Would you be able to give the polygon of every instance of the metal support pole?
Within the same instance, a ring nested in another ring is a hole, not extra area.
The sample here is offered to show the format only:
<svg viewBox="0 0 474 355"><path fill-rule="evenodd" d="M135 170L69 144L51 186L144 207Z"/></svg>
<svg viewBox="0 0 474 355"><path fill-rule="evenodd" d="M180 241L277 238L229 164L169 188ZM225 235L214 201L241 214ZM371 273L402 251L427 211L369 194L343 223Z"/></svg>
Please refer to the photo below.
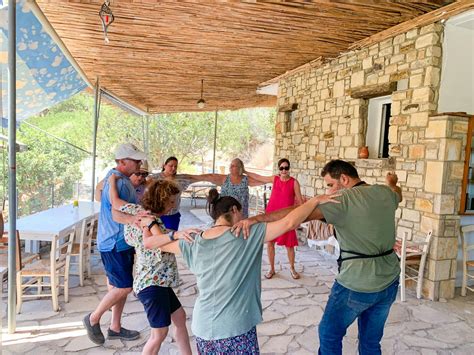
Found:
<svg viewBox="0 0 474 355"><path fill-rule="evenodd" d="M97 154L96 155L97 145L97 135L98 123L100 111L100 94L99 77L97 77L95 88L94 114L93 129L93 136L92 159L92 182L91 201L94 201L95 185L96 158Z"/></svg>
<svg viewBox="0 0 474 355"><path fill-rule="evenodd" d="M16 177L16 0L10 0L8 6L8 95L9 99L8 104L8 129L9 133L8 137L9 171L9 219L8 242L8 333L14 333L16 329L16 227L17 210Z"/></svg>
<svg viewBox="0 0 474 355"><path fill-rule="evenodd" d="M146 118L145 132L146 140L145 153L147 157L147 159L150 159L150 134L149 130L150 126L150 117L147 113ZM149 166L149 170L151 168L150 164Z"/></svg>
<svg viewBox="0 0 474 355"><path fill-rule="evenodd" d="M215 173L216 157L216 149L217 131L217 124L218 114L218 110L216 110L215 113L214 132L214 136L213 155L213 167L212 172Z"/></svg>

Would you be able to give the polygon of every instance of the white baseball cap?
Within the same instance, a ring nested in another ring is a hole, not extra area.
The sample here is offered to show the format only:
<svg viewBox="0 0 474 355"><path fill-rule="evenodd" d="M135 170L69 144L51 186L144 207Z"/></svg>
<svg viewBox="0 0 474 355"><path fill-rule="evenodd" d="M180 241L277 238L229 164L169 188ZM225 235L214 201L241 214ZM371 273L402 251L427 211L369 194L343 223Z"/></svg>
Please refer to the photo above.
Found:
<svg viewBox="0 0 474 355"><path fill-rule="evenodd" d="M115 159L119 160L120 159L126 159L141 160L145 160L146 158L146 154L138 149L137 147L130 143L126 143L124 144L120 144L115 150Z"/></svg>

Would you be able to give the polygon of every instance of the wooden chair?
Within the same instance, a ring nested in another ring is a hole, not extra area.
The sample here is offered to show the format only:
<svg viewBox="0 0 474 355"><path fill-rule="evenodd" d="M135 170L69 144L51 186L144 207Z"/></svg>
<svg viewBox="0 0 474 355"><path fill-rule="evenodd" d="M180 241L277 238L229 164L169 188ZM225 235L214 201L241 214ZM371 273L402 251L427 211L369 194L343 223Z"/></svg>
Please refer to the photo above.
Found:
<svg viewBox="0 0 474 355"><path fill-rule="evenodd" d="M474 250L474 244L469 245L466 236L467 233L474 232L474 225L468 225L466 226L462 226L460 235L463 255L463 275L461 292L461 296L466 296L467 290L474 292L474 285L470 286L468 284L470 280L474 280L474 270L469 272L469 268L474 268L474 259L469 259L469 252Z"/></svg>
<svg viewBox="0 0 474 355"><path fill-rule="evenodd" d="M421 298L424 271L432 235L432 231L429 231L426 236L425 240L420 242L408 240L408 232L404 232L400 247L398 250L397 243L394 248L400 258L401 273L400 271L401 300L403 303L406 299L405 296L406 280L411 280L417 283L416 291L417 299Z"/></svg>
<svg viewBox="0 0 474 355"><path fill-rule="evenodd" d="M66 232L63 237L55 236L51 243L50 259L41 259L27 265L17 273L17 313L20 313L23 299L28 299L42 297L52 297L53 311L59 311L59 303L58 299L59 293L59 288L63 286L65 302L69 302L69 280L70 258L76 229L72 228ZM32 287L37 287L37 294L24 294L23 290ZM49 287L52 293L43 293L43 287ZM47 276L51 282L47 283L43 282ZM63 282L59 282L62 276Z"/></svg>
<svg viewBox="0 0 474 355"><path fill-rule="evenodd" d="M16 267L17 271L21 270L25 265L30 263L35 260L39 259L39 254L33 254L25 253L21 252L20 235L17 230L15 239L16 245ZM1 282L3 282L3 277L7 274L8 270L8 247L9 241L7 232L3 232L0 238L0 266Z"/></svg>
<svg viewBox="0 0 474 355"><path fill-rule="evenodd" d="M78 272L73 274L79 275L80 279L80 286L84 286L84 281L85 275L90 278L91 272L91 267L90 263L92 244L92 239L94 226L95 222L95 218L83 219L83 221L79 238L78 239L76 235L76 241L73 245L71 255L71 257L77 257L77 262L71 262L72 265L78 265Z"/></svg>

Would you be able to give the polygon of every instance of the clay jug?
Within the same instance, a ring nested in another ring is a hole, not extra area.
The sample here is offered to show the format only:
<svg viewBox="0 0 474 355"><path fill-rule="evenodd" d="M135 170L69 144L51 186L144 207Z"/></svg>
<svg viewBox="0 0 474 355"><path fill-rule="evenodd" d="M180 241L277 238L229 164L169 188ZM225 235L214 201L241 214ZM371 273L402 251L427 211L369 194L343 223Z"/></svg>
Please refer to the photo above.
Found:
<svg viewBox="0 0 474 355"><path fill-rule="evenodd" d="M369 153L368 146L362 146L364 147L360 147L359 150L358 155L360 159L367 159L369 157Z"/></svg>

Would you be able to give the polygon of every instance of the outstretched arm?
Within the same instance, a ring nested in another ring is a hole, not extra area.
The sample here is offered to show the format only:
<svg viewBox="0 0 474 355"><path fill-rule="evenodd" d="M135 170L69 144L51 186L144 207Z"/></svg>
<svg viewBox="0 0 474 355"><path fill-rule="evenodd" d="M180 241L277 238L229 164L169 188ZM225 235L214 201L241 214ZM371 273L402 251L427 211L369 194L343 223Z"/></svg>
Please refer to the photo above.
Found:
<svg viewBox="0 0 474 355"><path fill-rule="evenodd" d="M260 175L256 173L245 171L245 174L248 176L249 180L249 186L257 186L269 183L272 183L274 179L274 176L266 176Z"/></svg>
<svg viewBox="0 0 474 355"><path fill-rule="evenodd" d="M261 214L248 218L237 223L231 228L235 236L239 236L242 231L244 238L248 238L250 232L250 228L253 224L261 222L272 222L280 220L287 216L289 213L297 208L299 208L295 206L289 207L272 212L271 213ZM320 209L316 207L303 222L318 219L318 220L325 219ZM321 195L323 196L327 196L331 198L338 195Z"/></svg>
<svg viewBox="0 0 474 355"><path fill-rule="evenodd" d="M400 187L396 185L398 181L398 176L394 173L388 172L386 176L386 182L387 184L392 190L393 191L398 194L400 202L401 202L403 197L402 195L402 191Z"/></svg>
<svg viewBox="0 0 474 355"><path fill-rule="evenodd" d="M179 255L181 254L181 250L179 246L179 241L174 241L174 242L167 244L160 248L161 250L162 251Z"/></svg>
<svg viewBox="0 0 474 355"><path fill-rule="evenodd" d="M158 248L164 251L163 246L173 243L178 240L183 239L189 242L193 242L192 233L197 233L201 230L195 228L191 228L184 230L176 232L172 231L165 233L161 230L157 224L154 224L150 230L148 227L155 219L151 217L142 217L140 223L143 233L143 243L146 249L154 249Z"/></svg>
<svg viewBox="0 0 474 355"><path fill-rule="evenodd" d="M285 233L290 230L297 228L299 224L308 219L308 218L316 208L318 205L326 203L341 203L333 198L341 195L321 195L312 198L304 204L294 209L290 212L282 219L267 224L265 239L266 242L272 241L283 233Z"/></svg>
<svg viewBox="0 0 474 355"><path fill-rule="evenodd" d="M218 174L204 174L198 175L184 174L180 174L180 176L193 182L205 181L210 182L216 185L221 185L225 182L226 175Z"/></svg>

